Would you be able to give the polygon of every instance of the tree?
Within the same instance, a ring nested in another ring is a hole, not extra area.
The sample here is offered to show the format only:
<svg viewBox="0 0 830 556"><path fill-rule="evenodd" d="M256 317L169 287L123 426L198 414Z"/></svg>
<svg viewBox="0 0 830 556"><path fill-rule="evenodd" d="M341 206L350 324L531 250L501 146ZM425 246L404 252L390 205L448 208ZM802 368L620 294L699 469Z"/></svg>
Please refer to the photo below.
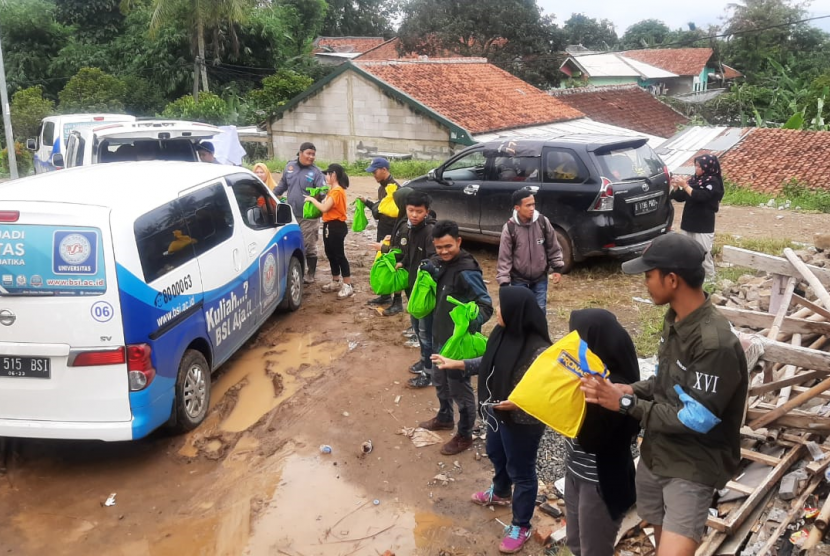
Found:
<svg viewBox="0 0 830 556"><path fill-rule="evenodd" d="M655 19L647 19L634 24L629 27L621 38L620 42L621 48L627 50L658 46L668 41L671 34L670 28L662 21Z"/></svg>
<svg viewBox="0 0 830 556"><path fill-rule="evenodd" d="M97 43L104 43L113 39L123 31L124 15L120 9L120 0L55 0L57 21L64 25L75 27L74 36Z"/></svg>
<svg viewBox="0 0 830 556"><path fill-rule="evenodd" d="M280 16L283 20L286 36L289 41L292 56L300 56L310 53L313 41L323 28L328 7L325 0L281 0L278 4L280 9Z"/></svg>
<svg viewBox="0 0 830 556"><path fill-rule="evenodd" d="M291 99L311 86L314 81L310 78L291 70L281 70L275 74L262 80L262 88L249 92L248 100L259 122L275 114L279 108L284 105Z"/></svg>
<svg viewBox="0 0 830 556"><path fill-rule="evenodd" d="M167 105L162 113L163 118L179 119L202 122L217 125L226 125L231 123L231 113L227 104L223 99L212 93L207 92L200 94L197 102L192 95L186 95Z"/></svg>
<svg viewBox="0 0 830 556"><path fill-rule="evenodd" d="M328 7L322 33L327 36L379 36L390 37L394 32L392 24L398 17L400 13L400 4L395 0L327 0Z"/></svg>
<svg viewBox="0 0 830 556"><path fill-rule="evenodd" d="M25 140L27 138L36 136L41 120L54 113L55 105L53 101L43 98L43 90L41 86L36 86L19 90L12 97L10 108L13 127L16 138Z"/></svg>
<svg viewBox="0 0 830 556"><path fill-rule="evenodd" d="M538 86L547 87L558 83L559 77L557 58L562 45L551 18L543 16L535 0L480 0L473 2L462 0L409 0L403 9L403 18L399 31L403 51L433 56L452 55L486 57L490 62Z"/></svg>
<svg viewBox="0 0 830 556"><path fill-rule="evenodd" d="M564 40L567 45L581 45L591 50L601 51L614 49L618 41L613 23L608 19L597 20L575 12L564 24L562 29L564 36Z"/></svg>
<svg viewBox="0 0 830 556"><path fill-rule="evenodd" d="M66 113L99 112L111 112L120 113L124 112L124 101L126 93L126 86L121 80L96 68L82 68L78 73L70 79L66 86L59 94L61 112Z"/></svg>
<svg viewBox="0 0 830 556"><path fill-rule="evenodd" d="M133 75L128 75L122 79L125 87L125 93L123 98L124 108L126 113L137 116L145 116L150 117L154 116L164 108L166 101L160 90L154 84L149 81Z"/></svg>

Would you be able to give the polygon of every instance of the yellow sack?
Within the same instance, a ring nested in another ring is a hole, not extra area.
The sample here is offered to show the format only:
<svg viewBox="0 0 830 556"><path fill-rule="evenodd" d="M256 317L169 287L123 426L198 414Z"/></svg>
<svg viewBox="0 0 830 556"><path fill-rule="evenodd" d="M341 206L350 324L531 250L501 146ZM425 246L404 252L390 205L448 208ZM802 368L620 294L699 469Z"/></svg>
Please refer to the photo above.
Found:
<svg viewBox="0 0 830 556"><path fill-rule="evenodd" d="M584 421L586 410L585 394L580 390L580 377L592 374L606 379L609 373L603 362L594 353L589 350L586 343L573 331L546 350L537 358L508 398L524 411L563 435L572 438L576 437Z"/></svg>
<svg viewBox="0 0 830 556"><path fill-rule="evenodd" d="M393 196L398 187L396 184L393 183L386 186L386 196L379 202L378 211L379 213L392 218L397 218L399 214L399 209L394 200Z"/></svg>

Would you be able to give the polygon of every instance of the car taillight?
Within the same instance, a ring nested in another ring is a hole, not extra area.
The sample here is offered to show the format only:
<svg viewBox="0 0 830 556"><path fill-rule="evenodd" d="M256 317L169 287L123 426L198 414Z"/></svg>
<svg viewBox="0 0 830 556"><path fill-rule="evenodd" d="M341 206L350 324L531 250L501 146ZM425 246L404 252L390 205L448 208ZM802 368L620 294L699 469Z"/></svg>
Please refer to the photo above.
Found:
<svg viewBox="0 0 830 556"><path fill-rule="evenodd" d="M97 366L123 364L125 361L125 355L123 346L115 349L88 351L84 351L77 353L71 361L70 366L74 367Z"/></svg>
<svg viewBox="0 0 830 556"><path fill-rule="evenodd" d="M612 211L614 206L614 193L612 183L609 179L602 177L601 180L601 187L599 195L591 211Z"/></svg>
<svg viewBox="0 0 830 556"><path fill-rule="evenodd" d="M13 222L17 222L20 214L19 211L14 211L6 210L4 211L0 211L0 222L8 223Z"/></svg>
<svg viewBox="0 0 830 556"><path fill-rule="evenodd" d="M140 391L147 387L152 381L156 374L156 370L153 368L151 356L152 351L150 346L146 344L136 344L127 346L127 361L130 391Z"/></svg>
<svg viewBox="0 0 830 556"><path fill-rule="evenodd" d="M671 174L667 166L664 166L663 169L663 173L664 173L668 183L671 183Z"/></svg>

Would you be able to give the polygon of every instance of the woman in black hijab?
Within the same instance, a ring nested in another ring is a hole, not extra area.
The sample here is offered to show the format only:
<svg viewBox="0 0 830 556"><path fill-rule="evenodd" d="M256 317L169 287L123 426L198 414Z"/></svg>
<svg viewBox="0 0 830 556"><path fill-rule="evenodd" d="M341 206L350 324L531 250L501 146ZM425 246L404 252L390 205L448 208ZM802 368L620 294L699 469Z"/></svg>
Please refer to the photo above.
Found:
<svg viewBox="0 0 830 556"><path fill-rule="evenodd" d="M588 404L585 420L576 439L567 439L565 502L568 519L567 546L575 556L613 556L616 537L624 514L635 502L635 469L630 448L639 431L639 423L630 417L605 409L598 405ZM639 380L639 368L635 349L631 338L612 313L602 309L586 309L571 312L570 330L576 330L589 349L599 357L608 369L611 382L629 384Z"/></svg>
<svg viewBox="0 0 830 556"><path fill-rule="evenodd" d="M707 278L714 278L715 274L714 262L711 253L714 238L715 226L715 215L719 209L719 203L724 195L724 188L719 161L715 155L708 154L695 157L695 173L685 184L681 180L671 183L672 191L669 196L677 202L685 203L685 206L680 227L682 233L689 236L703 247L706 254L704 265Z"/></svg>
<svg viewBox="0 0 830 556"><path fill-rule="evenodd" d="M507 286L500 289L500 306L497 311L498 324L490 335L484 355L480 358L456 362L434 354L433 360L440 368L468 375L478 374L478 393L483 419L488 425L486 441L487 454L495 469L492 485L487 490L474 493L471 498L474 503L485 506L512 504L513 514L512 524L507 529L499 548L502 553L517 553L530 537L530 522L534 510L538 487L536 468L536 456L545 427L542 423L520 410L507 398L536 358L551 345L545 315L539 307L533 294L528 288Z"/></svg>

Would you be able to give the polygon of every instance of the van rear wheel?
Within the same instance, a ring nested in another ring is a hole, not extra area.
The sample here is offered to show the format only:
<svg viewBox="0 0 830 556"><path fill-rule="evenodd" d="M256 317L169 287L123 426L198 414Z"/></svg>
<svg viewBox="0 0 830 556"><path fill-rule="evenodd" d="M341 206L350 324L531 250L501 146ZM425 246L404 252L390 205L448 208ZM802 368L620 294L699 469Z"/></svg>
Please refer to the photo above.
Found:
<svg viewBox="0 0 830 556"><path fill-rule="evenodd" d="M199 351L190 349L186 351L180 363L177 377L175 405L176 420L174 430L181 433L193 430L205 419L209 406L211 381L210 368L204 356Z"/></svg>
<svg viewBox="0 0 830 556"><path fill-rule="evenodd" d="M294 312L300 307L303 293L303 272L301 263L297 258L292 256L290 260L286 281L286 290L282 301L278 307L282 310Z"/></svg>

